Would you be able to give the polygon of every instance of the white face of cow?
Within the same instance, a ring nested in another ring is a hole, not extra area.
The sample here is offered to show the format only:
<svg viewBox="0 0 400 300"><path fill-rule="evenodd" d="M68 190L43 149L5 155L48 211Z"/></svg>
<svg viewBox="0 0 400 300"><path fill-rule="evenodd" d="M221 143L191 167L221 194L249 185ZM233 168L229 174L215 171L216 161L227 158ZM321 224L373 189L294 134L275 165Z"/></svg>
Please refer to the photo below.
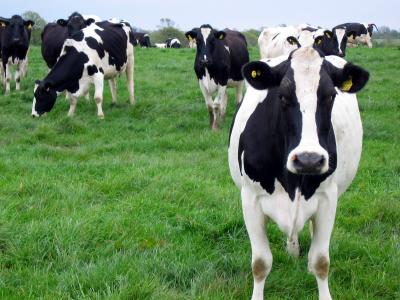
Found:
<svg viewBox="0 0 400 300"><path fill-rule="evenodd" d="M284 159L287 170L294 174L321 175L326 173L336 165L336 144L331 117L332 109L337 92L335 86L347 92L355 93L368 82L369 74L361 68L348 63L341 69L336 67L321 57L318 51L311 47L302 47L292 53L289 59L274 67L270 67L263 62L253 62L246 65L243 69L243 75L252 87L259 90L272 89L270 97L272 103L278 103L278 105L271 104L276 111L280 124L277 128L277 133L284 142L280 147L278 151L284 155Z"/></svg>
<svg viewBox="0 0 400 300"><path fill-rule="evenodd" d="M320 145L318 135L316 117L318 98L317 93L320 83L320 75L323 59L318 53L310 48L302 48L294 53L291 62L291 67L293 71L295 86L295 95L299 104L302 122L301 136L300 143L289 153L287 161L287 169L293 173L297 173L298 169L296 165L300 159L315 161L319 165L320 173L324 173L328 171L328 163L329 159L327 151Z"/></svg>
<svg viewBox="0 0 400 300"><path fill-rule="evenodd" d="M339 56L344 56L347 42L347 37L345 40L346 34L346 29L342 28L339 28L335 29L335 34L337 38L338 44L338 48Z"/></svg>

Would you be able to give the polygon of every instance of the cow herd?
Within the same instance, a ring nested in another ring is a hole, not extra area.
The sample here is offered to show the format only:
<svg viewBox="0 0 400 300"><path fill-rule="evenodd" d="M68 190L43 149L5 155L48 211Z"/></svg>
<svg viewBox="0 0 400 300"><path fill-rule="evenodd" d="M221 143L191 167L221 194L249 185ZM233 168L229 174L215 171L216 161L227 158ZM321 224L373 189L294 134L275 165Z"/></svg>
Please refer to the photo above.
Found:
<svg viewBox="0 0 400 300"><path fill-rule="evenodd" d="M211 129L217 129L225 116L227 105L227 87L235 87L237 109L233 119L229 137L228 160L232 179L240 191L244 218L251 245L252 254L251 263L254 281L252 300L263 299L265 281L272 267L273 260L265 228L266 218L274 221L287 236L287 250L293 256L299 256L298 234L310 220L311 244L308 254L308 268L316 278L320 300L331 300L328 282L330 260L329 245L334 223L338 198L347 188L355 176L361 155L362 141L362 126L356 95L368 82L369 72L344 60L347 44L364 43L370 48L374 24L346 23L327 29L304 25L265 28L258 38L261 60L249 62L249 54L245 35L235 30L217 30L207 23L184 33L191 47L195 47L194 70L209 113ZM115 19L104 21L95 16L84 16L75 12L68 18L47 24L43 30L41 52L50 72L44 78L35 82L31 116L37 117L51 110L59 94L66 91L70 102L69 117L74 115L78 97L86 95L93 84L98 117L105 117L102 109L104 80L109 81L113 103L117 100L115 78L122 73L126 74L130 103L134 105L134 46L152 47L148 34L134 32L128 22ZM15 80L18 91L20 79L27 71L29 41L33 22L14 15L11 19L0 18L0 45L3 79L6 93L10 92L11 64L16 64ZM179 48L181 44L175 37L155 47L168 48Z"/></svg>

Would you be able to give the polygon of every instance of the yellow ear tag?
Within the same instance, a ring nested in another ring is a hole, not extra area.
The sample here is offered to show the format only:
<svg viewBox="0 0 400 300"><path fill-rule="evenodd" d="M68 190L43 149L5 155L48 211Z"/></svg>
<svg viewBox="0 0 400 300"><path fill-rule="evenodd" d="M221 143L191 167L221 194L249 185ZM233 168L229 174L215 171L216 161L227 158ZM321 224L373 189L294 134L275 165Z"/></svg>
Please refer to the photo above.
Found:
<svg viewBox="0 0 400 300"><path fill-rule="evenodd" d="M329 38L331 38L331 35L327 32L324 34Z"/></svg>
<svg viewBox="0 0 400 300"><path fill-rule="evenodd" d="M30 23L27 28L30 30L32 29L32 25Z"/></svg>
<svg viewBox="0 0 400 300"><path fill-rule="evenodd" d="M189 34L188 37L189 41L192 41L192 38Z"/></svg>
<svg viewBox="0 0 400 300"><path fill-rule="evenodd" d="M341 89L342 91L347 92L350 90L353 84L352 82L352 78L350 78L344 82L343 83Z"/></svg>
<svg viewBox="0 0 400 300"><path fill-rule="evenodd" d="M251 77L254 78L258 77L256 76L261 76L261 71L259 70L255 71L257 70L253 70L251 73Z"/></svg>
<svg viewBox="0 0 400 300"><path fill-rule="evenodd" d="M321 38L320 40L319 38L316 42L317 45L320 45L322 42Z"/></svg>
<svg viewBox="0 0 400 300"><path fill-rule="evenodd" d="M225 37L224 36L222 33L219 37L220 41L221 40Z"/></svg>

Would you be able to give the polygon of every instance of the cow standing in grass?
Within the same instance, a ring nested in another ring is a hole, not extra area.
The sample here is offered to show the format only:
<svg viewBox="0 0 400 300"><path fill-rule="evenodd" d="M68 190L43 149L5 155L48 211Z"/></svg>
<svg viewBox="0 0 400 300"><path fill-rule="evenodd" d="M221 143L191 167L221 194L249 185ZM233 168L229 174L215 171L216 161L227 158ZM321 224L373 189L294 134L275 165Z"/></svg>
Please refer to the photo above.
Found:
<svg viewBox="0 0 400 300"><path fill-rule="evenodd" d="M339 28L345 28L346 32L346 35L348 43L352 46L358 44L358 43L367 45L370 48L374 47L373 46L372 41L372 37L374 26L377 30L377 26L374 24L349 23L345 23L334 27L334 29Z"/></svg>
<svg viewBox="0 0 400 300"><path fill-rule="evenodd" d="M97 115L101 118L105 117L102 108L104 79L112 79L124 72L127 74L127 81L130 103L134 105L134 55L132 29L124 23L112 23L104 20L103 22L93 23L89 26L81 30L65 41L60 57L48 74L43 80L36 82L32 110L32 116L39 116L46 112L50 111L54 105L58 94L65 90L71 94L68 116L72 116L75 112L77 101L77 97L86 94L91 84L95 85L95 93L94 97L97 105ZM113 101L114 103L116 99L116 91L115 86L111 89Z"/></svg>
<svg viewBox="0 0 400 300"><path fill-rule="evenodd" d="M242 92L244 84L241 68L249 61L249 54L247 48L247 43L245 37L239 32L230 30L218 31L214 29L209 25L203 25L199 28L195 28L185 34L189 41L196 40L197 50L194 65L194 69L209 112L210 120L210 125L213 129L217 129L221 118L224 118L227 105L227 87L236 87L236 103L239 104L242 98ZM213 94L217 91L217 96L213 100Z"/></svg>
<svg viewBox="0 0 400 300"><path fill-rule="evenodd" d="M16 69L14 77L16 82L16 91L20 90L20 79L26 75L28 63L28 55L31 32L34 22L30 20L24 20L20 15L15 15L8 19L0 17L0 27L2 27L0 34L0 48L1 60L0 75L2 72L2 81L5 85L5 93L10 93L10 84L12 76L11 69L11 65L16 65Z"/></svg>
<svg viewBox="0 0 400 300"><path fill-rule="evenodd" d="M288 57L283 56L267 61L250 62L242 69L249 86L232 125L229 146L229 163L231 175L236 186L240 189L244 219L251 243L254 284L252 300L262 300L265 281L272 267L272 256L265 230L266 218L273 220L288 237L287 244L289 253L295 256L299 255L298 235L307 220L311 220L313 225L311 246L308 255L308 268L316 277L320 300L331 300L328 284L328 277L330 261L329 252L330 237L333 229L338 198L349 186L356 174L362 149L362 125L357 100L355 93L364 87L369 77L368 72L336 56L323 57L320 52L311 47L302 47L292 52Z"/></svg>

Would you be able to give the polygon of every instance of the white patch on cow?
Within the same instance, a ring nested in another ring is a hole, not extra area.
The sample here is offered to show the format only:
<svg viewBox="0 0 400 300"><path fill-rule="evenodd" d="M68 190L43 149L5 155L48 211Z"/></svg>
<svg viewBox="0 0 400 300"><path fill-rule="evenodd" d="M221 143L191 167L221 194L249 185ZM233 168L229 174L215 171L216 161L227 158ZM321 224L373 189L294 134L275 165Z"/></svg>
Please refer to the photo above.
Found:
<svg viewBox="0 0 400 300"><path fill-rule="evenodd" d="M294 50L297 49L297 44L291 44L286 40L290 36L298 37L300 33L299 29L292 26L286 27L272 27L264 29L261 33L258 39L258 46L259 44L261 58L273 58L278 57L282 55L287 55Z"/></svg>
<svg viewBox="0 0 400 300"><path fill-rule="evenodd" d="M335 30L335 35L336 33L338 43L338 47L339 55L343 54L343 53L340 47L341 47L341 44L346 32L347 31L343 28L338 28L336 29Z"/></svg>
<svg viewBox="0 0 400 300"><path fill-rule="evenodd" d="M206 46L207 39L211 32L211 28L201 28L201 34L202 34L205 46Z"/></svg>
<svg viewBox="0 0 400 300"><path fill-rule="evenodd" d="M230 49L229 46L226 45L224 46L225 48L228 52L229 53L230 53Z"/></svg>
<svg viewBox="0 0 400 300"><path fill-rule="evenodd" d="M294 72L294 80L296 84L296 93L297 99L300 105L300 109L302 116L302 131L300 143L289 153L287 163L287 169L296 174L296 170L293 165L293 157L302 153L315 153L321 155L325 158L323 167L321 169L321 173L328 171L329 165L328 166L329 157L327 152L319 143L318 134L315 115L316 115L317 105L317 92L320 81L320 71L323 60L319 55L317 51L310 47L303 47L292 54L291 67Z"/></svg>
<svg viewBox="0 0 400 300"><path fill-rule="evenodd" d="M154 45L158 48L166 48L167 47L166 43L155 43Z"/></svg>
<svg viewBox="0 0 400 300"><path fill-rule="evenodd" d="M176 44L174 43L180 44L180 41L178 39L174 38L175 39L172 39L170 43L171 45Z"/></svg>
<svg viewBox="0 0 400 300"><path fill-rule="evenodd" d="M217 90L217 85L213 78L212 79L206 67L205 70L205 75L199 80L200 86L202 86L207 93L211 95L212 94ZM206 57L204 54L204 58L206 59Z"/></svg>

